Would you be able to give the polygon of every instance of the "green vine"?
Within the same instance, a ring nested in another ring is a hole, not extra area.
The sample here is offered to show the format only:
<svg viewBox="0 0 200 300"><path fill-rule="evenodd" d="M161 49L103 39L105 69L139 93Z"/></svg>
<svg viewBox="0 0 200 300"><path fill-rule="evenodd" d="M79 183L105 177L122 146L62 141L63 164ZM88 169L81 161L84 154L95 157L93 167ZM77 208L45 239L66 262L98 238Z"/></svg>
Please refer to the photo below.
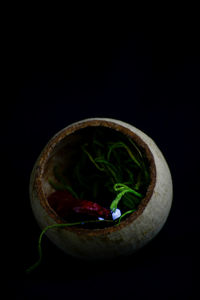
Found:
<svg viewBox="0 0 200 300"><path fill-rule="evenodd" d="M89 220L85 221L71 223L53 224L45 227L42 231L39 237L38 244L38 253L39 257L37 261L33 265L26 269L26 273L28 274L32 272L34 270L41 264L42 258L42 249L41 245L42 239L44 235L48 230L56 228L62 228L79 225L83 223L87 223L102 222L101 220L92 220L88 221ZM112 220L107 220L107 222L112 222Z"/></svg>

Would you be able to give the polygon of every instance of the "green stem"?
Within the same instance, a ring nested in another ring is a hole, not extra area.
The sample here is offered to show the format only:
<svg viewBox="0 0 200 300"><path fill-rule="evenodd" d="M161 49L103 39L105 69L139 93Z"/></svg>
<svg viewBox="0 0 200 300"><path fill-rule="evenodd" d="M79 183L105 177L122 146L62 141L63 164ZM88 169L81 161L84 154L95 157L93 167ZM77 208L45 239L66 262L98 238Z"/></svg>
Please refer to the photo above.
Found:
<svg viewBox="0 0 200 300"><path fill-rule="evenodd" d="M50 179L48 180L51 186L56 190L67 190L77 199L79 198L75 191L71 188L72 187L62 183L56 183L54 182Z"/></svg>
<svg viewBox="0 0 200 300"><path fill-rule="evenodd" d="M117 180L118 182L117 174L116 176L117 172L117 171L115 167L112 163L109 162L104 159L100 158L96 158L95 161L99 163L105 164L108 170L112 175L116 182Z"/></svg>
<svg viewBox="0 0 200 300"><path fill-rule="evenodd" d="M85 148L86 147L82 146L82 150L86 153L91 162L95 165L98 170L103 171L104 171L104 168L101 168L95 161L91 155Z"/></svg>
<svg viewBox="0 0 200 300"><path fill-rule="evenodd" d="M125 206L131 209L132 208L135 206L134 200L129 198L125 198L127 194L124 195L123 203Z"/></svg>
<svg viewBox="0 0 200 300"><path fill-rule="evenodd" d="M131 210L125 212L125 213L121 215L118 221L118 224L116 225L119 225L121 221L122 218L128 214L130 214L136 211L136 209Z"/></svg>
<svg viewBox="0 0 200 300"><path fill-rule="evenodd" d="M118 148L125 148L132 160L140 167L141 167L141 165L135 157L128 146L122 142L118 142L110 146L110 148L107 156L108 160L110 159L110 155L111 155L113 149Z"/></svg>
<svg viewBox="0 0 200 300"><path fill-rule="evenodd" d="M74 173L76 180L77 178L77 180L81 187L83 187L87 190L91 189L90 188L90 187L85 180L84 176L81 176L80 171L79 165L77 164L74 169L75 175Z"/></svg>
<svg viewBox="0 0 200 300"><path fill-rule="evenodd" d="M59 183L60 184L60 188L59 188L60 190L62 185L63 186L63 190L67 190L77 199L78 199L78 195L76 193L72 188L72 187L67 184L66 181L67 181L65 177L60 173L58 169L60 168L57 166L55 166L53 170L54 174L54 175L56 179ZM49 183L54 187L57 185L50 179Z"/></svg>
<svg viewBox="0 0 200 300"><path fill-rule="evenodd" d="M123 196L124 194L128 193L132 193L137 196L137 197L142 198L142 194L139 193L127 186L123 184L118 183L114 185L114 190L116 191L120 191L120 192L112 202L110 206L110 209L115 211L117 208L119 202Z"/></svg>
<svg viewBox="0 0 200 300"><path fill-rule="evenodd" d="M45 233L49 230L55 228L62 228L66 227L79 225L85 223L93 223L105 221L108 222L113 222L113 220L89 220L85 221L82 221L78 222L70 223L54 224L46 226L42 231L39 237L38 244L38 250L39 258L37 262L27 269L26 268L26 273L29 273L36 269L41 263L42 259L42 249L41 245L42 239Z"/></svg>
<svg viewBox="0 0 200 300"><path fill-rule="evenodd" d="M133 146L139 154L142 159L143 159L142 153L141 152L134 142L133 141L132 139L129 139L129 141Z"/></svg>

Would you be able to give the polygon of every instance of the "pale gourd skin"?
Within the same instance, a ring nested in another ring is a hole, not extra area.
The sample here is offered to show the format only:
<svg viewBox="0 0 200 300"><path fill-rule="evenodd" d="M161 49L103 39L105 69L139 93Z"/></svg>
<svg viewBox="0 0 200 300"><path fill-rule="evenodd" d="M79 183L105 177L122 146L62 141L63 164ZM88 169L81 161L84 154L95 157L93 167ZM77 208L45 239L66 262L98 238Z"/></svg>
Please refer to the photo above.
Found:
<svg viewBox="0 0 200 300"><path fill-rule="evenodd" d="M161 152L153 140L144 133L130 124L117 120L105 118L91 118L74 123L65 128L65 129L71 126L89 121L103 120L107 122L111 122L129 129L142 139L148 146L154 159L156 171L156 179L154 189L151 197L143 211L135 220L123 227L111 232L103 232L94 234L93 230L85 230L85 233L72 231L65 228L60 229L56 228L50 230L46 233L50 240L66 253L70 255L84 259L107 259L116 257L122 255L128 255L141 248L156 236L166 222L171 207L173 194L172 180L169 168ZM41 204L37 191L34 184L35 180L37 165L40 158L44 151L44 149L36 162L31 175L30 186L30 195L32 210L39 225L42 229L47 226L56 223L55 221L44 208Z"/></svg>

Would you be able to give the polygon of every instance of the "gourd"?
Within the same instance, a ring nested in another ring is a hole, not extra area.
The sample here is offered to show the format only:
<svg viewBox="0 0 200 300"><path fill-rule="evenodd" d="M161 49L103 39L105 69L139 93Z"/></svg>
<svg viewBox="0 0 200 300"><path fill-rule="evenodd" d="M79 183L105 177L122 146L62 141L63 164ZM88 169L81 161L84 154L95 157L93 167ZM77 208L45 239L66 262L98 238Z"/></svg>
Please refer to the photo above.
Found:
<svg viewBox="0 0 200 300"><path fill-rule="evenodd" d="M97 259L107 259L123 255L128 255L141 248L156 236L166 222L171 207L173 194L171 174L165 158L153 140L140 130L133 126L122 121L105 118L90 118L74 123L59 131L47 144L42 151L36 162L32 171L30 182L30 196L32 209L35 217L39 225L43 231L40 237L40 246L39 253L41 256L41 238L45 233L50 240L66 253L73 256L88 260ZM78 227L76 222L66 225L57 213L52 209L47 200L48 196L53 192L53 188L48 179L53 177L53 167L64 160L66 166L72 158L73 148L79 145L83 129L96 127L103 128L109 128L126 136L130 139L143 151L149 164L150 181L146 193L133 214L129 214L116 225L103 228L91 229ZM62 154L67 151L67 156Z"/></svg>

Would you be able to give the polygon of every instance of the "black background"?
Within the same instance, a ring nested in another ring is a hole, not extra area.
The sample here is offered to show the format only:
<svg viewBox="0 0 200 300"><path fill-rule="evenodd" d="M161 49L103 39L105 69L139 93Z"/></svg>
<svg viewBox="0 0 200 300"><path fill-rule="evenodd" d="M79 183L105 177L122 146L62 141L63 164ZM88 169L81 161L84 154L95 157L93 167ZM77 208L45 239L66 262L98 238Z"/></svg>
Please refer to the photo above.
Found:
<svg viewBox="0 0 200 300"><path fill-rule="evenodd" d="M39 31L32 27L21 26L20 29L13 26L8 53L8 84L5 111L2 116L4 126L2 144L3 157L8 156L5 173L10 209L12 224L9 234L8 253L10 288L15 295L13 299L56 299L61 297L65 299L111 299L132 298L143 299L151 297L158 299L193 299L197 253L197 240L199 236L199 140L199 70L200 66L198 40L193 30L172 30L164 29L159 31L122 29L112 29L104 30L100 28L88 31L80 26L77 30L66 27L62 33L52 27L45 26ZM109 117L125 121L137 127L154 139L166 158L172 174L174 190L173 205L167 222L157 237L139 252L126 259L102 263L86 263L67 256L61 252L46 238L43 244L44 258L41 266L29 276L25 274L25 269L37 260L37 242L40 231L30 208L28 189L30 172L37 157L44 146L55 133L71 123L89 117Z"/></svg>

